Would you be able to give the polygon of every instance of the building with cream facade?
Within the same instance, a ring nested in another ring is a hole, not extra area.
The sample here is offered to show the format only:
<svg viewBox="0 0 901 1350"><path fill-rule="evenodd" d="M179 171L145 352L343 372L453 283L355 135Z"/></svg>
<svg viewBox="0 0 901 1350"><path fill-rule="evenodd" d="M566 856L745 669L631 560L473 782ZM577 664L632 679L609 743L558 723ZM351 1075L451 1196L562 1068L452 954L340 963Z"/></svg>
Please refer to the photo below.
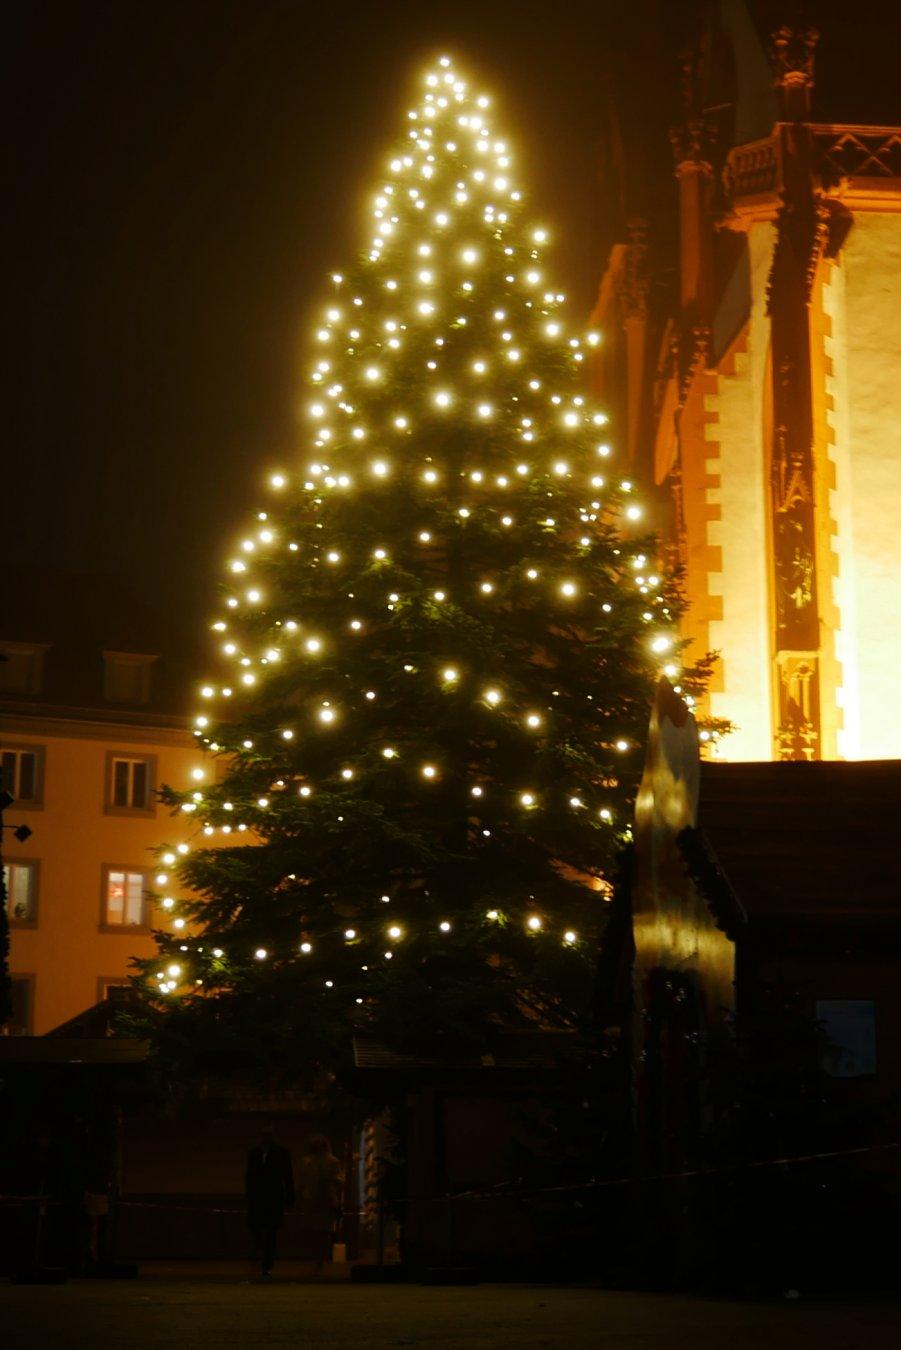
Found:
<svg viewBox="0 0 901 1350"><path fill-rule="evenodd" d="M151 929L166 927L168 915L147 894L161 891L153 851L169 834L168 812L155 795L162 783L185 784L198 757L193 738L177 709L188 688L187 672L153 652L153 627L128 597L101 594L95 585L93 598L105 616L97 624L87 617L77 578L57 580L30 616L11 616L16 635L0 632L0 768L4 790L14 799L3 815L6 827L28 826L30 837L17 839L11 827L4 830L3 863L10 945L13 1015L4 1029L6 1035L45 1034L106 998L112 986L127 984L133 956L150 957L156 951Z"/></svg>

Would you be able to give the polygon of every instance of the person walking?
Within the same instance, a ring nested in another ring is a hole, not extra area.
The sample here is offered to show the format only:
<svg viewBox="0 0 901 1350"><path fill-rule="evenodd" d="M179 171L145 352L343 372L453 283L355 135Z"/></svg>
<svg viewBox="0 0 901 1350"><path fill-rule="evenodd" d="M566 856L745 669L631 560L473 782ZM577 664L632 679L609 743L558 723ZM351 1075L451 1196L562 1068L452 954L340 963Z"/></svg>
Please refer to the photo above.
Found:
<svg viewBox="0 0 901 1350"><path fill-rule="evenodd" d="M314 1263L314 1277L321 1274L325 1262L331 1258L333 1236L341 1215L343 1186L343 1178L340 1161L333 1155L329 1140L322 1134L310 1138L302 1165L300 1191L304 1225L311 1233L313 1241Z"/></svg>
<svg viewBox="0 0 901 1350"><path fill-rule="evenodd" d="M263 1126L260 1143L248 1152L245 1181L248 1226L254 1235L260 1255L262 1276L267 1278L271 1275L275 1260L277 1232L282 1223L285 1211L293 1208L295 1197L292 1162L290 1152L275 1141L273 1125Z"/></svg>

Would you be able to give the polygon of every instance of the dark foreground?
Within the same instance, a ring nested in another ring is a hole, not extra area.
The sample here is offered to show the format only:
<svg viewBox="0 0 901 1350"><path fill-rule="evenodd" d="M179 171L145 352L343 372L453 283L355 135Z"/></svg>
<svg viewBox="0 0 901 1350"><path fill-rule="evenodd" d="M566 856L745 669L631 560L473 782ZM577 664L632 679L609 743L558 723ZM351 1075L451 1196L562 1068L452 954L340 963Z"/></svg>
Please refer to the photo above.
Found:
<svg viewBox="0 0 901 1350"><path fill-rule="evenodd" d="M509 1347L562 1350L589 1346L601 1350L830 1350L891 1350L901 1343L901 1304L886 1301L738 1303L693 1297L554 1287L491 1285L462 1288L304 1283L287 1279L266 1284L207 1278L159 1278L117 1282L78 1282L52 1287L0 1285L0 1342L5 1348L87 1346L94 1350L154 1350L163 1346L184 1350L271 1350L316 1348L430 1346L446 1350Z"/></svg>

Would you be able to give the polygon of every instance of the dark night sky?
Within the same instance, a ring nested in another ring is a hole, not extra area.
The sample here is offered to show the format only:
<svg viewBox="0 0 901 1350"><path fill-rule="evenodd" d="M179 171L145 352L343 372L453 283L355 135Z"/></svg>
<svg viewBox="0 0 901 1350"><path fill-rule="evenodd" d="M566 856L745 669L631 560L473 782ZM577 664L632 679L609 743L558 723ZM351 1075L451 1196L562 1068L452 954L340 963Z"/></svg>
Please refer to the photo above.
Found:
<svg viewBox="0 0 901 1350"><path fill-rule="evenodd" d="M653 10L674 18L691 0L596 0L581 2L334 3L281 0L75 0L24 4L7 2L4 21L15 204L8 250L4 534L7 567L116 572L184 618L203 616L229 542L257 502L262 474L296 455L295 407L306 331L327 271L344 265L363 239L361 206L403 121L412 80L425 60L445 48L496 97L499 126L512 142L532 205L558 238L553 268L579 314L590 308L616 221L615 180L605 165L611 80L626 118L641 116L656 134L667 123L666 90L658 75L673 36L647 20Z"/></svg>

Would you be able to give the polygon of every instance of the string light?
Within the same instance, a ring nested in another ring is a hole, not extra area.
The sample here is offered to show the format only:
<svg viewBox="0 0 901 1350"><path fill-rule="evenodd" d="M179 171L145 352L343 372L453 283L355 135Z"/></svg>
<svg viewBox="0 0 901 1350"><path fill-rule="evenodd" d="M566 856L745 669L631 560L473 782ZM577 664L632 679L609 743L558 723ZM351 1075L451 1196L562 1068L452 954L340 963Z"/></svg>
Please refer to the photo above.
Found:
<svg viewBox="0 0 901 1350"><path fill-rule="evenodd" d="M224 783L237 785L242 767L254 765L250 789L211 787L180 802L185 825L207 836L247 830L249 822L218 823L256 804L243 844L250 847L256 820L279 826L278 793L290 788L294 809L312 825L329 811L337 828L369 788L365 755L400 760L396 746L381 743L402 713L398 684L400 667L411 691L425 673L432 698L472 680L475 700L493 711L498 746L515 733L524 756L548 753L551 737L523 737L546 726L537 705L555 698L553 730L568 735L577 694L542 663L505 670L503 645L493 646L514 610L523 577L530 583L527 605L539 623L542 603L586 597L574 612L587 628L614 610L598 593L617 584L643 598L641 653L648 669L676 678L674 625L647 557L604 545L608 524L644 518L631 480L624 479L601 501L607 480L588 465L612 457L611 445L594 441L607 419L579 389L576 363L602 340L597 332L570 336L556 291L542 289L544 228L522 229L510 153L489 125L487 97L475 98L444 56L426 75L426 93L409 115L410 136L374 196L367 258L349 285L333 272L334 299L321 312L304 410L311 465L297 481L280 471L267 476L270 488L284 494L270 513L261 512L226 564L237 590L225 600L230 619L213 622L214 633L228 634L215 656L232 664L229 684L212 677L199 688L205 705L233 697L263 714L277 704L281 717L335 728L328 737L285 726L237 742L202 715L193 722L200 749L229 757ZM579 793L550 788L519 790L498 763L485 764L474 753L463 769L466 818L473 837L498 841L511 823L531 839L568 803L573 832L614 822L584 778ZM402 764L371 779L412 795L443 778L450 801L458 780L452 739L439 738L440 764L426 760L404 723ZM373 547L349 525L349 503L366 494L385 505L384 542ZM297 567L290 620L279 613L276 565ZM467 576L465 566L492 531L499 534L484 579ZM459 691L441 701L445 717L463 720L474 709ZM353 943L373 938L363 906L343 937ZM370 690L356 680L353 662L371 649L374 656ZM324 784L308 809L314 788L287 766L304 762ZM566 946L576 945L576 931L548 917L547 930ZM171 995L183 971L177 963L158 975L160 990ZM628 722L611 746L622 755L636 744ZM172 895L161 902L175 930L186 926ZM434 629L413 647L407 642L418 615ZM387 511L396 489L404 521L399 532ZM294 949L307 956L322 942L315 930ZM315 986L340 993L342 981L318 974ZM597 766L609 800L618 802L607 768ZM523 922L530 933L540 932L546 921L533 912ZM451 921L430 919L432 935L452 932ZM202 978L191 968L181 987L195 988ZM210 776L199 766L189 772L195 785ZM466 638L468 622L482 626L478 640ZM399 657L383 679L386 652ZM387 937L397 942L405 931L393 923ZM617 605L623 623L638 611ZM485 916L498 924L503 911L492 907ZM253 959L267 961L270 951L258 946ZM291 684L299 654L304 674ZM347 1002L365 1002L345 985ZM447 454L441 428L453 439Z"/></svg>

